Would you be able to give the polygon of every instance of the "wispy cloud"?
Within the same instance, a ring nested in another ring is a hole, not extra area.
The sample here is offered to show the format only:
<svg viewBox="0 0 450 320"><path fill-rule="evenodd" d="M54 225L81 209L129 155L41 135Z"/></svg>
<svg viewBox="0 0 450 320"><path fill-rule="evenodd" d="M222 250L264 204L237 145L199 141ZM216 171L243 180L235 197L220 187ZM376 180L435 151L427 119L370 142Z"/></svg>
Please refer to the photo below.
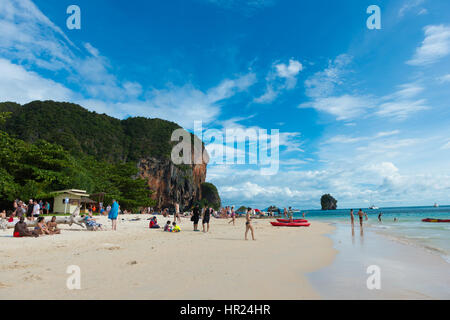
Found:
<svg viewBox="0 0 450 320"><path fill-rule="evenodd" d="M290 59L288 64L278 62L274 63L271 70L266 77L266 90L264 94L254 99L254 102L259 103L268 103L273 102L280 93L284 90L291 90L295 88L297 84L297 77L303 69L303 65L298 61L294 59Z"/></svg>
<svg viewBox="0 0 450 320"><path fill-rule="evenodd" d="M430 25L425 27L424 30L425 38L420 46L416 50L415 54L411 60L407 61L408 64L416 66L424 66L429 65L435 63L444 57L450 54L450 26L445 25L441 24L442 25Z"/></svg>
<svg viewBox="0 0 450 320"><path fill-rule="evenodd" d="M416 14L421 15L427 13L427 9L420 6L425 3L425 0L406 0L399 10L398 15L402 18L407 12L415 10Z"/></svg>

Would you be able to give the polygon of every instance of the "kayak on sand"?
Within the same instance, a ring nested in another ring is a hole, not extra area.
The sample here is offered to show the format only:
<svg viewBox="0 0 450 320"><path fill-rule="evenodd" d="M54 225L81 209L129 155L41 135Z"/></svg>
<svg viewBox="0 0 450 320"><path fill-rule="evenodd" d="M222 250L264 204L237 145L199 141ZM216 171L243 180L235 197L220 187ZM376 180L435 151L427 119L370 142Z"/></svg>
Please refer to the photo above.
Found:
<svg viewBox="0 0 450 320"><path fill-rule="evenodd" d="M428 219L423 219L422 222L430 222L445 223L450 223L450 219L440 219L426 218Z"/></svg>
<svg viewBox="0 0 450 320"><path fill-rule="evenodd" d="M310 225L310 223L293 223L295 222L290 223L272 222L271 221L272 226L292 227L309 227Z"/></svg>
<svg viewBox="0 0 450 320"><path fill-rule="evenodd" d="M309 220L301 219L294 219L291 221L294 223L307 223L308 221ZM275 219L279 222L283 223L287 223L291 222L289 219Z"/></svg>

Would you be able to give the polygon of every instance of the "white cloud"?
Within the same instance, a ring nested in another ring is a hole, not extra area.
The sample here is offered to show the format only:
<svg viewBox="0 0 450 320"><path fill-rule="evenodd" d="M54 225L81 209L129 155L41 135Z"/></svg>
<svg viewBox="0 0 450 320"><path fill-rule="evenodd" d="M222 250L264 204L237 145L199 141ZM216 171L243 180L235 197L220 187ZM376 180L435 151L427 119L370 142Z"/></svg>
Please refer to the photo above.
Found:
<svg viewBox="0 0 450 320"><path fill-rule="evenodd" d="M273 102L283 90L291 90L295 88L297 84L297 77L303 69L303 65L299 61L292 59L290 59L288 64L282 63L277 62L273 64L272 69L266 77L266 89L264 93L260 96L254 99L254 102L263 104Z"/></svg>
<svg viewBox="0 0 450 320"><path fill-rule="evenodd" d="M328 113L336 117L337 120L347 120L356 118L364 114L368 108L374 108L374 102L367 97L359 96L345 95L337 96L317 98L311 102L303 103L298 108L313 108L319 111Z"/></svg>
<svg viewBox="0 0 450 320"><path fill-rule="evenodd" d="M334 60L329 61L327 68L322 71L316 73L305 81L306 95L312 98L317 98L324 97L332 95L337 85L343 84L343 78L348 72L347 68L351 62L353 58L346 54L341 54Z"/></svg>
<svg viewBox="0 0 450 320"><path fill-rule="evenodd" d="M424 28L425 38L422 43L420 47L417 48L415 54L412 59L407 62L408 64L418 66L423 66L432 64L438 61L444 57L450 54L450 26L442 25L429 25Z"/></svg>
<svg viewBox="0 0 450 320"><path fill-rule="evenodd" d="M440 83L446 83L450 82L450 74L446 74L446 75L439 77L438 80Z"/></svg>
<svg viewBox="0 0 450 320"><path fill-rule="evenodd" d="M43 78L36 73L25 70L22 66L16 65L5 59L0 58L0 68L1 72L0 81L0 96L3 101L11 101L23 104L35 100L45 100L49 99L61 101L69 101L75 97L71 91L62 85L50 80Z"/></svg>
<svg viewBox="0 0 450 320"><path fill-rule="evenodd" d="M344 55L340 55L333 61L329 62L328 67L324 70L316 73L305 81L306 94L310 99L310 101L302 103L297 107L302 108L313 108L321 112L327 113L335 117L339 121L347 121L363 117L367 117L373 115L388 118L395 120L404 120L417 112L429 109L426 100L416 98L416 96L423 92L425 89L416 83L409 83L400 85L398 90L390 94L381 97L365 95L361 95L356 93L337 95L337 91L336 87L340 85L340 91L344 91L345 87L343 77L349 71L345 69L351 61L351 57Z"/></svg>

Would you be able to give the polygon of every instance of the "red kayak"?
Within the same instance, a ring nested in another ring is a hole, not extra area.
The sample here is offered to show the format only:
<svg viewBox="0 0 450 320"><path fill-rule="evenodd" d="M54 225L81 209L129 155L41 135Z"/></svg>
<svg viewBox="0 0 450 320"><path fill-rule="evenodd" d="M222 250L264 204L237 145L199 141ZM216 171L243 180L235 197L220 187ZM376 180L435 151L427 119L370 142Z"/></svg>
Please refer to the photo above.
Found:
<svg viewBox="0 0 450 320"><path fill-rule="evenodd" d="M295 222L290 223L272 222L271 221L272 226L290 227L309 227L310 225L310 223L293 223Z"/></svg>
<svg viewBox="0 0 450 320"><path fill-rule="evenodd" d="M450 219L438 219L426 218L428 219L423 219L422 222L429 222L444 223L450 223Z"/></svg>
<svg viewBox="0 0 450 320"><path fill-rule="evenodd" d="M292 222L297 223L304 223L308 222L308 220L302 219L293 219ZM278 222L284 223L288 223L291 221L288 219L277 219Z"/></svg>

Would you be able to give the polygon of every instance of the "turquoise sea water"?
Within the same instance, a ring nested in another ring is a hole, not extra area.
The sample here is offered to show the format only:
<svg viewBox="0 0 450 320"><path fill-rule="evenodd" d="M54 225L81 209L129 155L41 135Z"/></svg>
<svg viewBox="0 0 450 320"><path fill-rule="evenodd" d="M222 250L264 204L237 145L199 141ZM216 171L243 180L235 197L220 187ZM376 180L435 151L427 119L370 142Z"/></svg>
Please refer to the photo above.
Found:
<svg viewBox="0 0 450 320"><path fill-rule="evenodd" d="M440 255L450 264L450 223L428 223L420 221L426 218L450 219L450 206L442 206L437 208L433 207L409 207L381 208L376 210L362 209L368 214L369 220L364 222L365 227L401 242L421 247L425 249ZM301 210L306 213L306 219L313 221L318 220L334 223L343 224L350 224L350 209L341 209L332 211L310 210ZM379 211L383 213L381 224L378 220ZM359 223L358 218L355 218L356 227ZM301 214L295 214L294 217L301 217ZM355 208L355 214L360 208ZM398 221L394 222L395 217Z"/></svg>

